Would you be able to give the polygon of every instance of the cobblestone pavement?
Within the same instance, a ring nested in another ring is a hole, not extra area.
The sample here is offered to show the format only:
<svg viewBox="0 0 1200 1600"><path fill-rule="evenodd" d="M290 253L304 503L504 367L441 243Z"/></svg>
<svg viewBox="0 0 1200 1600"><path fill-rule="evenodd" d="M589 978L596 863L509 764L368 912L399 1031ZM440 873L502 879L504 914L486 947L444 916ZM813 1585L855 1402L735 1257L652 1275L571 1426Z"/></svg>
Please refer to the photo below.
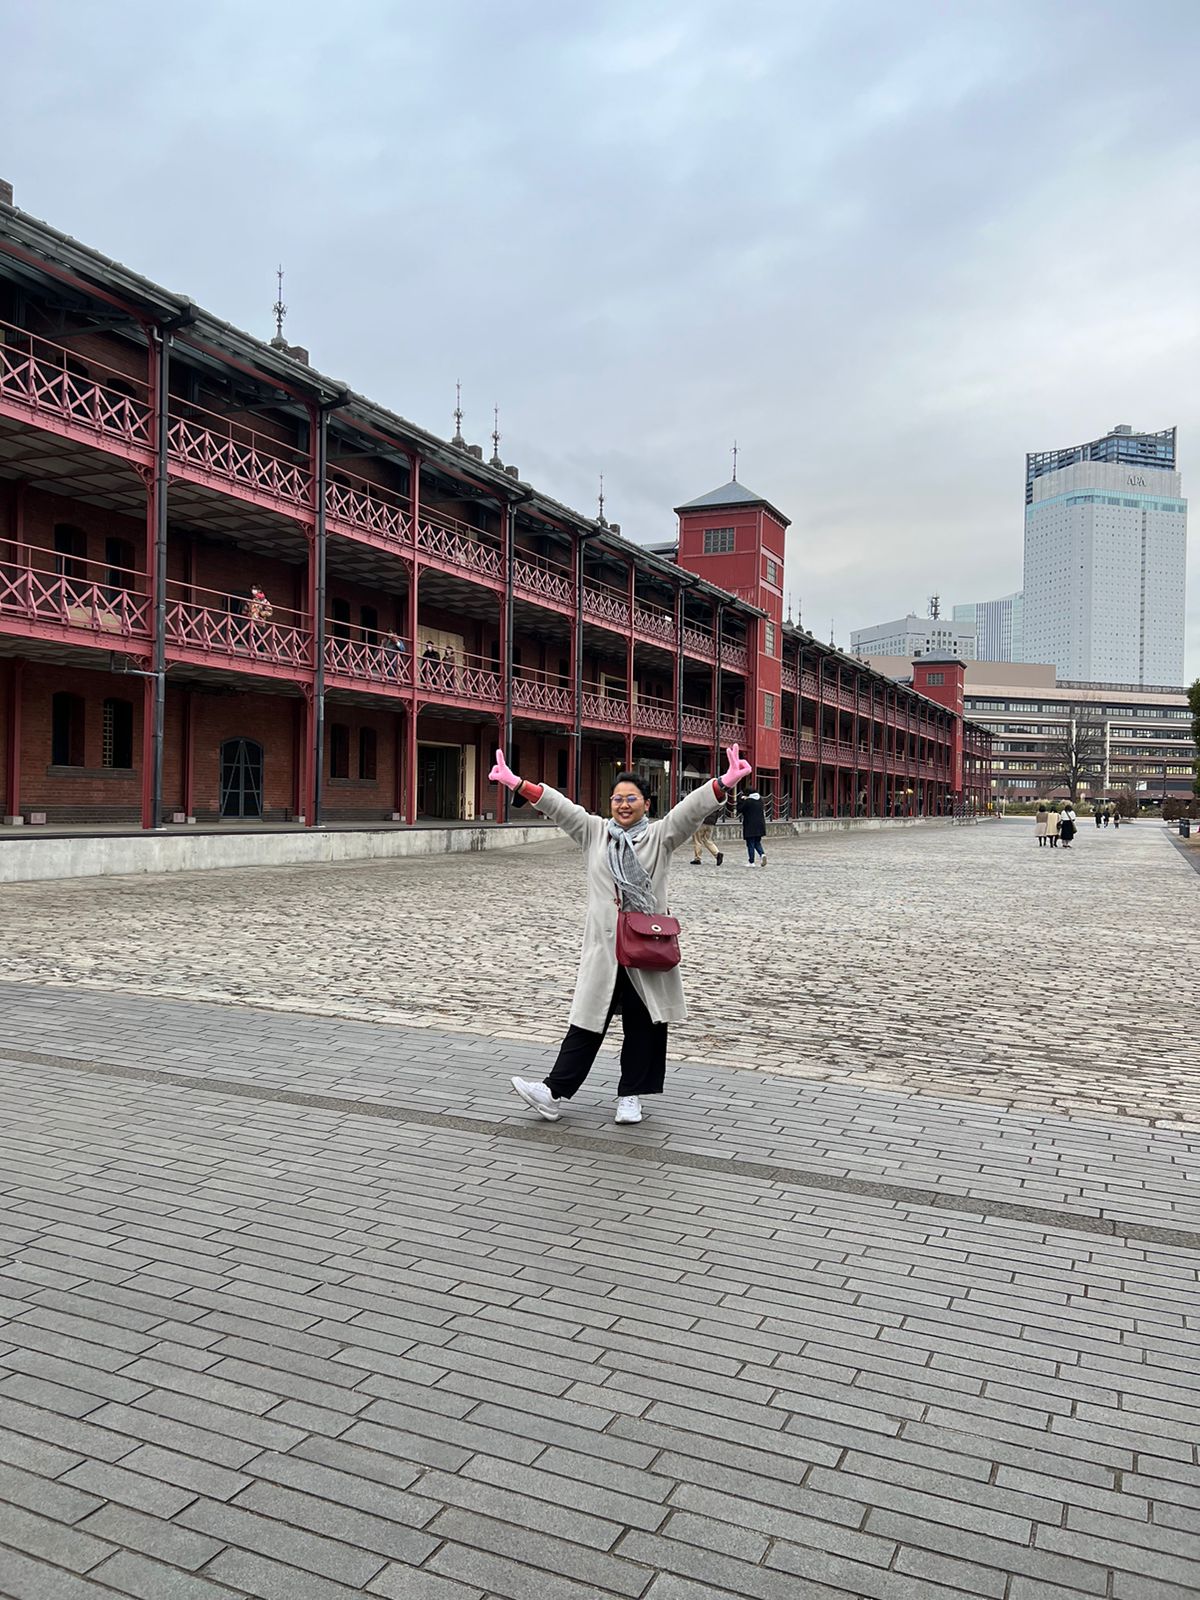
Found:
<svg viewBox="0 0 1200 1600"><path fill-rule="evenodd" d="M1196 1214L1187 1194L1196 1152L1186 1132L697 1065L673 1066L669 1094L642 1127L615 1129L606 1065L559 1125L533 1121L504 1093L503 1074L547 1055L470 1036L143 997L0 986L0 1588L5 1600L396 1600L740 1600L1186 1600L1200 1586Z"/></svg>
<svg viewBox="0 0 1200 1600"><path fill-rule="evenodd" d="M676 867L695 1015L663 1098L640 1127L613 1126L614 1062L604 1059L561 1123L537 1121L510 1094L508 1074L543 1072L562 1024L573 964L575 864L560 846L428 863L20 886L0 896L6 982L0 982L0 1600L1117 1600L1193 1600L1200 1587L1200 1140L1193 984L1159 953L1195 933L1200 884L1181 853L1150 827L1089 839L1060 860L1012 824L776 845L767 873Z"/></svg>
<svg viewBox="0 0 1200 1600"><path fill-rule="evenodd" d="M683 919L690 1020L672 1031L673 1055L811 1078L963 1096L1029 1108L1200 1124L1193 976L1178 959L1200 932L1200 896L1188 864L1155 823L1081 834L1071 852L1035 846L1031 821L772 841L769 869L750 874L733 844L723 867L690 868L685 848L672 869L673 907ZM557 841L520 850L419 860L13 885L5 891L0 978L234 1002L549 1043L564 1029L582 925L578 860L571 846Z"/></svg>

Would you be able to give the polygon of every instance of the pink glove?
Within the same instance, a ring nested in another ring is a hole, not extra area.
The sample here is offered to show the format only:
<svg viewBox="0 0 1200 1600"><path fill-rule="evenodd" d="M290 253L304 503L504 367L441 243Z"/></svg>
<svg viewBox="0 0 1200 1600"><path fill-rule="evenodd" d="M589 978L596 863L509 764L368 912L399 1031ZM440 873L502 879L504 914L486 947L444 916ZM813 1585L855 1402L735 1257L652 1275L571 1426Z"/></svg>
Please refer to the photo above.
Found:
<svg viewBox="0 0 1200 1600"><path fill-rule="evenodd" d="M727 756L730 764L720 780L725 789L732 790L741 779L749 775L752 770L751 764L740 756L738 744L727 747Z"/></svg>
<svg viewBox="0 0 1200 1600"><path fill-rule="evenodd" d="M508 767L502 750L498 749L496 753L496 761L489 774L489 780L502 785L513 791L517 790L522 780Z"/></svg>

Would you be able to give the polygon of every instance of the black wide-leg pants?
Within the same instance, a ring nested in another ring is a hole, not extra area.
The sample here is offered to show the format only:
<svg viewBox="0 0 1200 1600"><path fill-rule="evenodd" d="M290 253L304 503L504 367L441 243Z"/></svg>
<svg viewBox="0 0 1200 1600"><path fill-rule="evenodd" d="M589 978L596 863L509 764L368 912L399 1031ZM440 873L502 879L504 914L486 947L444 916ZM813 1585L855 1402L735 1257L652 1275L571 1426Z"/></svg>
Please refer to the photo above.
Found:
<svg viewBox="0 0 1200 1600"><path fill-rule="evenodd" d="M618 1097L662 1094L665 1081L668 1024L654 1022L624 968L618 968L618 974L604 1029L598 1032L571 1025L562 1043L556 1060L545 1082L553 1096L571 1099L587 1078L615 1011L620 1010L623 1024L623 1041L620 1059L621 1073L617 1091Z"/></svg>

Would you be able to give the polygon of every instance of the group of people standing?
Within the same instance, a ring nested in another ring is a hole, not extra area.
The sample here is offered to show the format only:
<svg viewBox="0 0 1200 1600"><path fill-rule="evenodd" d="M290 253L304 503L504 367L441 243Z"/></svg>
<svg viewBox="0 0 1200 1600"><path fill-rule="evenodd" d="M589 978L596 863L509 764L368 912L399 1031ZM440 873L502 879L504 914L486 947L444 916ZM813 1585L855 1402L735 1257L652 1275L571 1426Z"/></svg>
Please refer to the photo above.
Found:
<svg viewBox="0 0 1200 1600"><path fill-rule="evenodd" d="M1061 807L1039 804L1035 817L1035 834L1039 846L1047 845L1054 849L1061 843L1064 848L1070 848L1078 830L1078 818L1074 807L1069 802ZM1118 807L1097 806L1093 813L1097 829L1108 826L1110 822L1118 829L1121 824L1121 816Z"/></svg>
<svg viewBox="0 0 1200 1600"><path fill-rule="evenodd" d="M1048 808L1044 805L1039 805L1035 820L1035 833L1040 847L1048 844L1053 849L1060 844L1069 849L1077 831L1077 815L1073 807L1069 804L1061 808Z"/></svg>

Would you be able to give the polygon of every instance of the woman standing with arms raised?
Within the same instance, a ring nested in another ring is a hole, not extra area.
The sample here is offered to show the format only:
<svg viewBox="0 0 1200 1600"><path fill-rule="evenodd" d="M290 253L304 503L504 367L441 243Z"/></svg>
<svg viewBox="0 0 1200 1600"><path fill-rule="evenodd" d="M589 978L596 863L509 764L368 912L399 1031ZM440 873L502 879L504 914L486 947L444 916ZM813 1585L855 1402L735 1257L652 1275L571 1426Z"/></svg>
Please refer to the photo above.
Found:
<svg viewBox="0 0 1200 1600"><path fill-rule="evenodd" d="M615 1121L622 1124L642 1121L641 1097L664 1091L668 1024L685 1019L686 1009L678 965L662 965L652 946L665 942L653 932L668 925L666 891L671 855L752 769L735 744L728 749L728 767L722 778L701 785L658 821L649 821L647 792L636 774L620 772L612 788L609 819L591 814L548 785L526 782L510 771L500 750L489 778L527 799L582 847L587 877L587 905L582 954L568 1029L551 1072L543 1083L513 1077L512 1086L525 1102L547 1120L558 1120L563 1106L585 1082L615 1010L622 1012L624 1037ZM636 946L636 930L646 927L644 947ZM653 961L654 965L628 964L631 959Z"/></svg>

